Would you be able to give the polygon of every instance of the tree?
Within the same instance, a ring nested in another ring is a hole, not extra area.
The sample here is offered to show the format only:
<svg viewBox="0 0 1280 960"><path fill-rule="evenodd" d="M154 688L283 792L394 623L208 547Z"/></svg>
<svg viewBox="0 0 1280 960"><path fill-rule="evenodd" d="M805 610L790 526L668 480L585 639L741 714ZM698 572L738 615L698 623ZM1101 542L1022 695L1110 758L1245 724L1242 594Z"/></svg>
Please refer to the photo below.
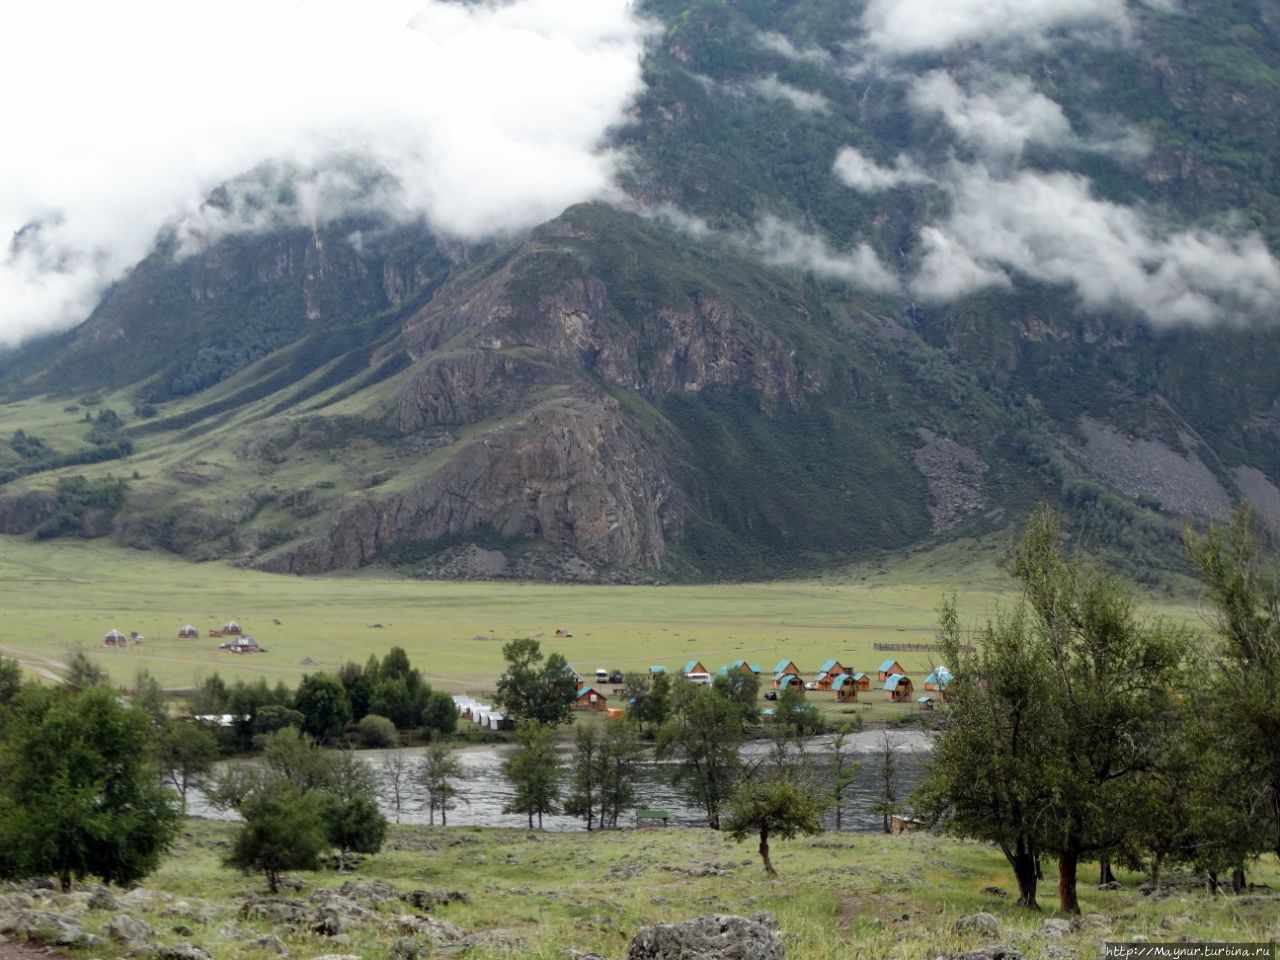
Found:
<svg viewBox="0 0 1280 960"><path fill-rule="evenodd" d="M575 749L571 792L564 802L564 814L584 818L588 832L592 831L595 822L596 810L600 794L600 751L601 743L600 728L596 723L577 725L575 731Z"/></svg>
<svg viewBox="0 0 1280 960"><path fill-rule="evenodd" d="M891 832L891 819L898 810L899 796L899 776L897 759L898 741L888 730L884 730L881 737L880 766L877 776L878 789L875 798L870 807L870 811L882 815L882 831L887 834Z"/></svg>
<svg viewBox="0 0 1280 960"><path fill-rule="evenodd" d="M339 850L339 871L345 870L346 856L348 852L375 853L381 848L387 829L387 822L372 796L358 793L347 797L335 792L324 794L322 813L325 826L325 835L331 845Z"/></svg>
<svg viewBox="0 0 1280 960"><path fill-rule="evenodd" d="M554 726L535 720L520 721L516 729L516 739L520 749L504 761L503 772L514 788L514 796L504 807L504 813L527 813L530 830L536 814L540 830L544 814L554 813L559 796L557 782L561 766L553 747Z"/></svg>
<svg viewBox="0 0 1280 960"><path fill-rule="evenodd" d="M417 779L427 792L428 801L429 823L433 825L435 821L435 813L439 810L442 827L447 825L447 812L456 806L454 800L460 792L455 781L462 777L463 769L457 757L445 744L436 742L429 745L417 770Z"/></svg>
<svg viewBox="0 0 1280 960"><path fill-rule="evenodd" d="M635 787L636 775L642 751L635 729L629 725L611 720L606 726L599 753L599 822L601 827L617 828L622 811L635 804L636 791Z"/></svg>
<svg viewBox="0 0 1280 960"><path fill-rule="evenodd" d="M758 705L759 691L759 679L753 672L737 669L732 669L716 675L712 683L713 688L724 697L738 706L744 726L758 722L760 714Z"/></svg>
<svg viewBox="0 0 1280 960"><path fill-rule="evenodd" d="M410 761L403 751L396 750L382 757L382 793L395 811L396 823L400 822L403 805L403 789L411 767Z"/></svg>
<svg viewBox="0 0 1280 960"><path fill-rule="evenodd" d="M861 725L860 718L856 718L860 721L855 726L848 723L842 723L836 727L830 746L831 767L833 772L832 801L836 832L841 831L845 804L845 793L855 780L860 764L850 761L849 739Z"/></svg>
<svg viewBox="0 0 1280 960"><path fill-rule="evenodd" d="M497 683L494 705L515 722L530 720L553 726L569 722L572 718L572 702L577 690L577 682L572 671L562 655L553 652L544 662L539 641L531 638L514 639L503 646L503 655L508 667Z"/></svg>
<svg viewBox="0 0 1280 960"><path fill-rule="evenodd" d="M764 780L747 779L738 784L728 801L723 828L739 843L754 834L759 836L759 851L766 875L772 878L778 876L770 858L770 838L792 839L800 834L811 835L821 832L821 815L829 802L828 798L811 783L803 779L772 778Z"/></svg>
<svg viewBox="0 0 1280 960"><path fill-rule="evenodd" d="M1219 694L1206 703L1218 741L1216 751L1231 759L1230 791L1238 801L1237 817L1254 823L1255 852L1268 849L1280 856L1280 753L1275 746L1280 737L1280 573L1273 558L1264 555L1262 533L1255 529L1251 510L1242 506L1227 526L1216 527L1203 537L1187 534L1187 553L1199 571L1214 612L1212 623L1219 654L1204 682Z"/></svg>
<svg viewBox="0 0 1280 960"><path fill-rule="evenodd" d="M624 674L624 694L629 704L627 718L641 727L642 731L646 723L654 727L660 726L667 718L670 709L671 689L671 677L664 672L651 675L643 671Z"/></svg>
<svg viewBox="0 0 1280 960"><path fill-rule="evenodd" d="M351 707L344 687L338 678L326 673L303 675L294 697L294 708L303 715L302 730L324 744L341 738L352 717Z"/></svg>
<svg viewBox="0 0 1280 960"><path fill-rule="evenodd" d="M13 702L22 686L22 671L20 663L16 660L0 655L0 708Z"/></svg>
<svg viewBox="0 0 1280 960"><path fill-rule="evenodd" d="M678 710L659 731L657 746L659 757L679 759L675 778L685 789L691 801L704 810L709 827L718 830L721 808L732 792L740 771L739 747L743 736L741 709L713 688L685 683L676 685Z"/></svg>
<svg viewBox="0 0 1280 960"><path fill-rule="evenodd" d="M458 719L458 709L451 695L443 691L428 689L422 713L422 726L432 734L448 735L456 732Z"/></svg>
<svg viewBox="0 0 1280 960"><path fill-rule="evenodd" d="M152 717L157 724L162 723L167 717L167 707L163 692L157 680L151 675L147 669L143 668L136 672L134 679L131 701L134 706L139 708Z"/></svg>
<svg viewBox="0 0 1280 960"><path fill-rule="evenodd" d="M817 708L807 702L804 688L799 683L792 683L785 686L779 693L775 714L777 722L785 726L795 736L804 736L816 734L822 730L823 724L821 715Z"/></svg>
<svg viewBox="0 0 1280 960"><path fill-rule="evenodd" d="M109 678L106 670L94 662L82 651L78 651L73 655L68 667L66 682L67 686L74 691L83 691L93 686L98 686L106 684Z"/></svg>
<svg viewBox="0 0 1280 960"><path fill-rule="evenodd" d="M370 749L387 748L393 748L399 745L399 737L395 725L389 718L371 713L367 713L357 722L357 739L360 746Z"/></svg>
<svg viewBox="0 0 1280 960"><path fill-rule="evenodd" d="M300 790L282 778L273 778L245 799L238 809L244 821L237 833L225 864L247 872L260 871L265 874L271 893L278 893L281 874L287 870L317 870L321 856L329 845L323 812L323 796L314 790Z"/></svg>
<svg viewBox="0 0 1280 960"><path fill-rule="evenodd" d="M188 791L193 786L198 786L210 772L219 754L219 747L217 737L197 721L169 718L158 727L156 739L156 755L161 775L178 793L182 812L186 812Z"/></svg>
<svg viewBox="0 0 1280 960"><path fill-rule="evenodd" d="M5 725L0 781L0 871L12 878L54 874L65 892L74 880L91 874L107 882L126 884L139 880L155 868L176 832L178 811L174 795L160 784L153 759L153 726L149 717L137 708L122 706L111 691L98 686L74 695L38 691L20 694Z"/></svg>

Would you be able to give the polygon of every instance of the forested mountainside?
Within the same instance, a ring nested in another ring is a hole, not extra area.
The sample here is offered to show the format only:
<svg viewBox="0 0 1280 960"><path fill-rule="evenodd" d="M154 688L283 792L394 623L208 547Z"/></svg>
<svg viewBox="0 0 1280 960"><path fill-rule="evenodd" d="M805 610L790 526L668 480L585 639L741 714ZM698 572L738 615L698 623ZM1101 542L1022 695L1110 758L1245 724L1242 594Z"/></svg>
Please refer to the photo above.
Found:
<svg viewBox="0 0 1280 960"><path fill-rule="evenodd" d="M950 0L944 17L921 0L646 0L635 12L651 22L640 94L606 145L621 157L611 197L575 205L535 228L469 242L377 208L386 170L354 154L336 160L350 195L333 217L303 217L300 198L319 173L270 161L219 188L188 221L175 222L78 327L0 353L0 531L38 536L99 535L196 559L226 557L273 572L312 573L382 562L421 576L615 580L775 576L1006 527L1042 498L1059 504L1071 528L1151 582L1179 564L1182 526L1221 519L1243 498L1280 530L1280 370L1273 345L1280 276L1280 4L1269 0L1034 0L1017 4Z"/></svg>

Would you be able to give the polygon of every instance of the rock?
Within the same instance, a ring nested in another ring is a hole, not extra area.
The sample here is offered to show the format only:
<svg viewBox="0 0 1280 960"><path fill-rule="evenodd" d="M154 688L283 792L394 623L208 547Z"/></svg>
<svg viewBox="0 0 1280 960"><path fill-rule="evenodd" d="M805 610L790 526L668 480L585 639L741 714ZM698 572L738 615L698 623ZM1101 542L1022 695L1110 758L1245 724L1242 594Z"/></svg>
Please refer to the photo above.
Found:
<svg viewBox="0 0 1280 960"><path fill-rule="evenodd" d="M16 913L0 916L0 933L11 933L26 939L38 939L46 943L59 946L70 946L82 943L86 935L80 924L72 919L59 914L34 910L25 910Z"/></svg>
<svg viewBox="0 0 1280 960"><path fill-rule="evenodd" d="M347 954L340 955L338 954L326 954L314 958L314 960L361 960L361 958L355 955Z"/></svg>
<svg viewBox="0 0 1280 960"><path fill-rule="evenodd" d="M402 899L401 892L388 882L380 880L365 881L344 883L340 890L341 895L355 901L361 900L378 904L395 901Z"/></svg>
<svg viewBox="0 0 1280 960"><path fill-rule="evenodd" d="M438 888L434 890L416 889L401 895L401 899L420 910L428 911L439 905L445 905L451 903L470 903L470 897L465 891L449 890Z"/></svg>
<svg viewBox="0 0 1280 960"><path fill-rule="evenodd" d="M156 955L161 960L213 960L212 956L202 948L187 942L174 945L158 946Z"/></svg>
<svg viewBox="0 0 1280 960"><path fill-rule="evenodd" d="M155 933L154 929L146 923L135 919L127 914L120 913L113 917L106 926L106 933L113 940L120 942L134 943L152 938Z"/></svg>
<svg viewBox="0 0 1280 960"><path fill-rule="evenodd" d="M179 936L188 937L194 936L194 931L189 927L184 924L178 924L171 927L171 932Z"/></svg>
<svg viewBox="0 0 1280 960"><path fill-rule="evenodd" d="M1074 927L1070 921L1054 918L1043 921L1041 932L1044 936L1055 939L1070 936L1074 931Z"/></svg>
<svg viewBox="0 0 1280 960"><path fill-rule="evenodd" d="M280 956L288 956L289 952L282 939L278 936L274 934L268 934L254 938L249 942L249 946L259 950L275 953Z"/></svg>
<svg viewBox="0 0 1280 960"><path fill-rule="evenodd" d="M989 886L982 888L981 892L986 895L1007 899L1010 895L1007 891L995 886Z"/></svg>
<svg viewBox="0 0 1280 960"><path fill-rule="evenodd" d="M778 934L761 923L742 917L726 915L710 915L687 920L678 924L656 924L640 928L628 946L627 960L784 960L785 950Z"/></svg>
<svg viewBox="0 0 1280 960"><path fill-rule="evenodd" d="M1089 929L1099 931L1105 931L1110 929L1112 924L1110 919L1104 915L1096 913L1088 913L1078 919L1077 926L1078 929Z"/></svg>
<svg viewBox="0 0 1280 960"><path fill-rule="evenodd" d="M464 936L460 943L461 950L465 951L475 949L479 949L492 952L511 952L523 950L525 945L523 937L512 931L501 929L493 929Z"/></svg>
<svg viewBox="0 0 1280 960"><path fill-rule="evenodd" d="M776 931L780 929L780 925L775 915L768 911L758 911L750 917L751 920L764 926L770 930Z"/></svg>
<svg viewBox="0 0 1280 960"><path fill-rule="evenodd" d="M984 936L993 937L998 934L998 924L996 918L988 912L983 911L957 918L953 926L953 931L958 934L971 933L978 933Z"/></svg>
<svg viewBox="0 0 1280 960"><path fill-rule="evenodd" d="M1123 885L1119 881L1114 880L1098 885L1097 889L1103 891L1113 891L1123 889Z"/></svg>
<svg viewBox="0 0 1280 960"><path fill-rule="evenodd" d="M343 931L343 918L333 909L323 909L311 926L313 932L329 937L335 937Z"/></svg>
<svg viewBox="0 0 1280 960"><path fill-rule="evenodd" d="M972 951L959 952L940 955L935 960L1023 960L1023 955L1018 951L1007 945L998 943L985 946Z"/></svg>
<svg viewBox="0 0 1280 960"><path fill-rule="evenodd" d="M120 909L117 899L108 888L100 886L95 889L90 896L87 905L90 910L116 911Z"/></svg>
<svg viewBox="0 0 1280 960"><path fill-rule="evenodd" d="M574 948L564 948L561 953L563 960L605 960L605 958L596 953L588 951L584 951Z"/></svg>
<svg viewBox="0 0 1280 960"><path fill-rule="evenodd" d="M422 918L401 916L396 918L398 923L409 919L413 924L402 923L403 927L417 933L425 934L434 944L439 945L458 943L464 939L465 933L461 927L457 924L432 918Z"/></svg>
<svg viewBox="0 0 1280 960"><path fill-rule="evenodd" d="M415 938L399 937L392 944L388 956L390 960L424 960L431 952L430 948Z"/></svg>
<svg viewBox="0 0 1280 960"><path fill-rule="evenodd" d="M1039 960L1076 960L1076 955L1075 951L1063 946L1053 944L1045 946L1041 951Z"/></svg>

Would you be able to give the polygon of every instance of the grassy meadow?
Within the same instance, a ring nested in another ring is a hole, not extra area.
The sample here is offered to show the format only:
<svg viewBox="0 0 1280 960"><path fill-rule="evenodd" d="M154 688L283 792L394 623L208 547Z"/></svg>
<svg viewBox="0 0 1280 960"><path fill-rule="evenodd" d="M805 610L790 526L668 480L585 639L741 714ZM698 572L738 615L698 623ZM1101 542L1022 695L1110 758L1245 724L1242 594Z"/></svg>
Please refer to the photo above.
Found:
<svg viewBox="0 0 1280 960"><path fill-rule="evenodd" d="M1238 941L1267 941L1280 937L1280 916L1271 893L1212 898L1184 877L1168 898L1153 900L1137 891L1141 876L1120 874L1124 889L1103 892L1081 883L1083 920L1076 929L1054 935L1044 921L1058 916L1053 878L1041 885L1042 914L1013 907L1015 886L1001 856L989 847L922 834L900 836L836 833L772 844L779 880L765 878L752 840L740 844L706 829L678 828L566 834L494 829L396 826L383 850L348 872L294 873L302 889L284 894L304 903L320 890L338 891L346 881L387 880L403 893L417 889L461 891L470 901L434 906L429 916L461 928L436 951L482 958L513 955L562 960L568 947L610 957L624 956L629 940L644 923L675 922L709 913L775 915L789 960L876 958L919 960L999 940L1030 958L1097 955L1102 940L1169 942L1186 937ZM226 960L263 955L251 938L274 932L296 958L342 953L369 959L387 957L397 936L427 939L421 930L410 934L396 917L419 912L401 901L372 906L373 915L346 926L336 940L299 927L246 917L240 910L247 897L266 890L261 877L244 878L220 865L232 825L189 820L169 857L121 909L155 927L160 943L191 942ZM991 911L999 925L996 935L953 932L956 919L979 910ZM102 932L115 910L84 911L79 918L90 932ZM1280 878L1273 857L1253 868L1251 878L1276 886ZM109 942L94 951L100 957L127 956L130 946Z"/></svg>
<svg viewBox="0 0 1280 960"><path fill-rule="evenodd" d="M295 683L306 671L327 670L401 645L434 685L452 692L484 693L502 671L502 643L523 635L541 638L544 652L559 650L583 674L600 667L640 670L659 663L673 670L696 658L712 671L741 657L770 671L781 658L793 659L807 676L829 657L869 672L890 655L920 679L934 665L931 653L877 653L874 642L931 642L937 605L947 591L957 591L965 621L977 626L1003 601L1013 601L1012 585L999 566L1003 543L957 544L809 581L681 586L568 586L540 584L424 582L368 571L356 575L297 578L264 574L219 563L191 564L156 553L122 550L102 541L60 540L38 544L6 536L0 539L0 608L7 614L0 652L19 659L31 674L51 678L78 648L108 668L114 682L124 686L144 666L168 689L185 689L208 673ZM233 618L268 651L257 655L230 655L207 632ZM122 649L104 647L100 638L111 628L143 635L145 642ZM1161 605L1159 613L1192 621L1197 613L1188 601ZM202 631L200 640L177 640L177 630L188 622Z"/></svg>

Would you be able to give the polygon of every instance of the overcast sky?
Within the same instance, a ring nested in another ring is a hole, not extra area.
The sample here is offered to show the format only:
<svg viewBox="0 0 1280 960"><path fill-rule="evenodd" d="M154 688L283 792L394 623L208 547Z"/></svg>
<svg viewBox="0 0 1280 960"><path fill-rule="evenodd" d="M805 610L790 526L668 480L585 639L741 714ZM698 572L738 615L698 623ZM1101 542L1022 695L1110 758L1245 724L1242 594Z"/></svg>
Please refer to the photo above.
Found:
<svg viewBox="0 0 1280 960"><path fill-rule="evenodd" d="M522 228L556 215L569 204L608 194L615 160L600 147L607 129L621 120L640 88L640 58L646 31L626 0L515 0L499 7L424 0L223 0L213 5L164 0L47 0L0 7L0 77L5 148L0 155L0 342L83 320L103 288L144 255L162 224L197 207L213 187L267 158L311 163L334 151L369 153L399 178L404 188L386 199L403 216L422 216L441 231L469 238ZM10 244L14 232L35 221L41 225Z"/></svg>

